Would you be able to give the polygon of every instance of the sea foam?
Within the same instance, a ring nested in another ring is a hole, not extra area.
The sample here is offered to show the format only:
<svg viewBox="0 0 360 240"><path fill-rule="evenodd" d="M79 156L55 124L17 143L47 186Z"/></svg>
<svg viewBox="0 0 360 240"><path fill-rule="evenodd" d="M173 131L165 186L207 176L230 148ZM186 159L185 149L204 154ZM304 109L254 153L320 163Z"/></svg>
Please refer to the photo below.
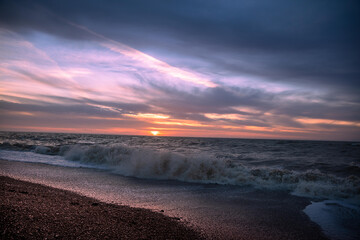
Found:
<svg viewBox="0 0 360 240"><path fill-rule="evenodd" d="M335 199L345 199L358 204L360 200L360 179L357 175L337 176L322 172L315 167L310 169L302 170L292 170L281 168L281 164L274 166L252 166L240 161L223 157L217 157L209 153L183 154L167 150L156 150L144 147L138 147L121 144L104 145L94 144L82 144L55 146L50 146L19 144L12 144L5 142L0 145L2 149L16 150L15 152L21 155L19 151L36 153L53 157L59 154L66 163L54 157L48 160L39 157L42 163L71 166L75 163L93 168L107 169L115 173L127 176L149 179L174 180L197 183L223 184L243 186L248 185L263 189L290 191L293 195L316 198ZM31 156L31 162L36 162L36 156ZM28 159L28 155L23 158Z"/></svg>
<svg viewBox="0 0 360 240"><path fill-rule="evenodd" d="M321 198L343 199L347 198L357 202L360 198L360 178L356 176L351 176L344 178L339 177L329 174L325 174L317 170L309 170L302 172L277 168L263 167L254 167L246 166L238 162L222 158L218 158L205 154L199 154L187 156L169 151L155 151L150 149L131 147L120 145L105 146L97 145L85 146L79 145L60 147L60 152L68 160L108 167L114 172L122 175L140 178L168 180L176 180L188 182L239 185L251 185L258 188L285 190L291 191L293 195Z"/></svg>

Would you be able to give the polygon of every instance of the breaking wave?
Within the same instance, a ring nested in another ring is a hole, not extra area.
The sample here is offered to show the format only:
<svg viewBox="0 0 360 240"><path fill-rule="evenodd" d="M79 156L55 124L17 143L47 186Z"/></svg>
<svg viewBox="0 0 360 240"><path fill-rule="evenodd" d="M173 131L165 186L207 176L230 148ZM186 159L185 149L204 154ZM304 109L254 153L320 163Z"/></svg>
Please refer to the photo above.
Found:
<svg viewBox="0 0 360 240"><path fill-rule="evenodd" d="M323 173L317 169L304 171L294 171L273 167L258 167L244 166L241 162L223 158L219 158L206 154L198 154L190 156L180 154L169 151L156 151L149 149L137 147L131 147L124 145L76 145L54 146L40 146L20 145L14 146L4 143L1 148L9 148L18 150L31 151L42 154L53 155L61 155L66 159L71 161L109 169L115 173L127 176L150 179L173 180L177 180L186 182L236 185L250 185L257 188L268 189L286 190L291 191L294 195L318 198L343 199L353 199L354 202L360 202L360 177L352 175L347 177L340 177Z"/></svg>
<svg viewBox="0 0 360 240"><path fill-rule="evenodd" d="M260 167L253 167L245 166L237 162L204 154L191 156L186 156L168 151L154 151L149 149L135 148L121 145L107 146L94 145L92 146L82 146L76 145L64 147L60 150L66 159L83 163L102 165L106 165L113 171L121 175L141 178L186 181L184 182L206 183L240 185L251 185L258 188L291 190L294 195L322 198L349 198L360 199L360 178L352 175L346 178L342 178L327 174L322 173L317 170L310 170L303 172L292 171L278 168Z"/></svg>

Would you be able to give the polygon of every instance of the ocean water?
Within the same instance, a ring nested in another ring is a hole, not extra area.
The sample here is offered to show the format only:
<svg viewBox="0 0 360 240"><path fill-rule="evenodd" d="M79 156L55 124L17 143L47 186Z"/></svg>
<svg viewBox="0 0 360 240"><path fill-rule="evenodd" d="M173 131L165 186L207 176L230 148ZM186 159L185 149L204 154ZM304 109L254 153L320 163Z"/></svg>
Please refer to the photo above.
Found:
<svg viewBox="0 0 360 240"><path fill-rule="evenodd" d="M360 222L360 144L356 142L341 142L241 139L195 138L131 136L37 133L19 133L1 132L0 137L0 159L11 161L43 164L84 171L100 171L104 175L126 179L136 179L137 187L127 188L128 194L139 202L133 206L147 207L145 203L166 195L166 200L162 203L168 206L168 210L178 208L168 203L181 200L172 199L174 188L178 192L189 191L198 198L211 197L211 201L203 200L210 205L214 205L218 212L223 212L250 198L253 202L264 201L268 204L276 199L284 204L275 204L273 208L283 208L286 201L290 202L301 201L309 203L301 207L310 220L318 224L327 237L334 239L358 239ZM223 221L230 221L234 230L239 225L239 215L231 217L225 215ZM202 211L198 203L194 203L194 212L200 213L195 217L190 217L195 213L182 213L189 216L187 220L199 219ZM183 192L184 202L185 207L190 201L187 195ZM136 197L135 188L144 190ZM213 212L214 218L219 217L215 211L206 209ZM143 199L142 193L151 197ZM155 185L162 185L161 192ZM126 202L132 202L130 198Z"/></svg>

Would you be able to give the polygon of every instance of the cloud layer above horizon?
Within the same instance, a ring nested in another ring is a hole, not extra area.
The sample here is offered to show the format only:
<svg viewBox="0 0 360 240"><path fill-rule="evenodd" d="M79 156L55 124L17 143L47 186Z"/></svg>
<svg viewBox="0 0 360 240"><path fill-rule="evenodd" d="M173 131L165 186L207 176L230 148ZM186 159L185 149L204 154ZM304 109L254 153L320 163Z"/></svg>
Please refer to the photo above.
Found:
<svg viewBox="0 0 360 240"><path fill-rule="evenodd" d="M149 135L151 131L160 131L159 135L180 136L264 138L344 140L360 140L360 33L357 25L360 19L359 3L355 1L208 1L195 0L191 1L84 1L20 1L0 0L0 131L43 131Z"/></svg>

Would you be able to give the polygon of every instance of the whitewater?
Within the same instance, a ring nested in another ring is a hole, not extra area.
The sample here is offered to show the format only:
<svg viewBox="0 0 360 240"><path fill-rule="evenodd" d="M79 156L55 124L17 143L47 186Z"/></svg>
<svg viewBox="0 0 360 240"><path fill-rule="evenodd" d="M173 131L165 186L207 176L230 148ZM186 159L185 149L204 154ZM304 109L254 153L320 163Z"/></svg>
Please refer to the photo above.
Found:
<svg viewBox="0 0 360 240"><path fill-rule="evenodd" d="M356 239L359 233L354 224L360 223L360 145L356 142L299 141L285 140L226 139L212 138L188 138L75 134L27 133L18 133L2 132L0 136L0 159L31 164L42 164L93 172L94 182L99 171L103 174L138 180L142 184L149 181L168 185L168 192L179 187L192 189L196 186L215 189L211 194L220 195L224 202L229 202L236 195L258 196L260 191L271 198L284 194L292 201L298 197L311 203L301 207L311 220L320 225L324 233L332 239ZM331 223L324 221L324 219L334 219ZM234 227L238 224L233 218ZM143 207L147 204L141 204L136 206ZM132 188L127 188L130 193ZM221 208L221 204L216 207Z"/></svg>

